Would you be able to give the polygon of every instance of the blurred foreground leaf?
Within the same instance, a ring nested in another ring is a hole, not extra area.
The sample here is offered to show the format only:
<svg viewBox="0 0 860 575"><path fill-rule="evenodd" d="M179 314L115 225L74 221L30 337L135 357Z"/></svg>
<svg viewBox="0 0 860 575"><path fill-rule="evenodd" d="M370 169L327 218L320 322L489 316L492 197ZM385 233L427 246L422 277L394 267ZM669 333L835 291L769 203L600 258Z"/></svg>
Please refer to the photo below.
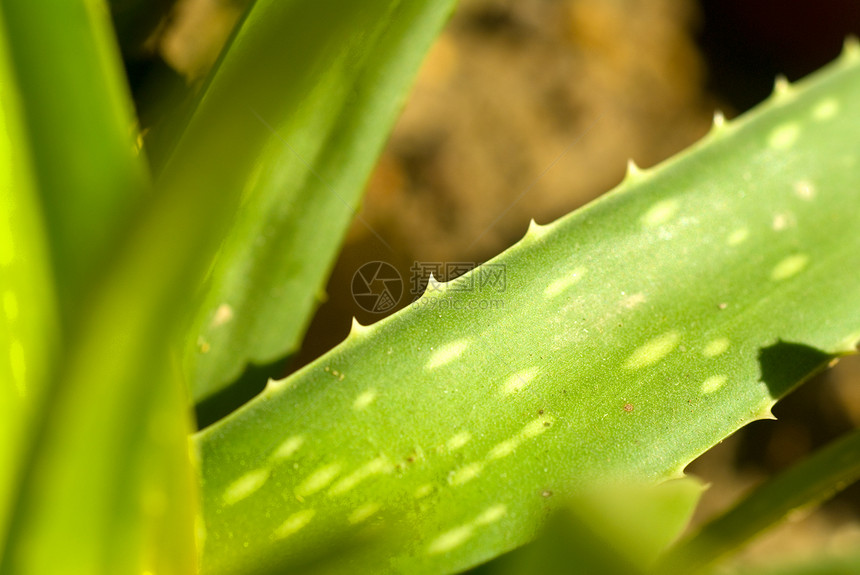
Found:
<svg viewBox="0 0 860 575"><path fill-rule="evenodd" d="M21 117L20 96L10 63L5 35L0 40L0 307L2 314L0 325L0 421L0 541L4 540L10 507L15 500L22 456L26 455L34 416L43 401L58 340L58 321L51 274L51 266L38 195L33 180L29 145ZM0 13L0 31L4 30L5 24Z"/></svg>
<svg viewBox="0 0 860 575"><path fill-rule="evenodd" d="M20 374L25 374L24 406L10 404L20 420L9 424L20 464L11 466L2 486L14 489L10 506L3 492L4 536L0 572L7 574L103 574L152 572L186 574L194 570L194 482L190 469L187 436L189 427L182 381L167 359L177 326L188 303L187 285L199 280L203 266L195 263L209 256L218 231L218 211L231 212L229 197L207 210L191 190L165 194L152 203L140 193L147 187L144 163L133 147L134 132L129 103L105 7L101 2L78 0L40 3L2 2L0 12L2 39L3 108L11 150L4 150L3 181L11 178L12 194L3 196L3 218L15 218L2 251L22 275L3 275L11 290L3 294L7 322L20 317L22 323L11 328L8 348L15 392L21 395ZM64 312L61 337L52 316L51 279ZM135 220L129 209L146 205ZM43 210L46 241L39 237ZM3 397L11 395L4 379ZM18 336L23 352L15 354ZM204 219L196 227L192 215Z"/></svg>
<svg viewBox="0 0 860 575"><path fill-rule="evenodd" d="M557 511L536 541L497 559L471 572L475 575L513 575L534 573L551 574L625 574L644 573L662 552L680 535L692 515L703 488L701 483L691 477L655 485L627 486L623 485L605 486L579 494Z"/></svg>
<svg viewBox="0 0 860 575"><path fill-rule="evenodd" d="M116 239L124 230L147 189L145 166L135 149L135 128L132 108L106 5L102 1L82 0L45 0L38 2L2 0L5 38L17 88L21 95L21 106L39 193L48 235L61 314L66 324L79 312L117 244Z"/></svg>

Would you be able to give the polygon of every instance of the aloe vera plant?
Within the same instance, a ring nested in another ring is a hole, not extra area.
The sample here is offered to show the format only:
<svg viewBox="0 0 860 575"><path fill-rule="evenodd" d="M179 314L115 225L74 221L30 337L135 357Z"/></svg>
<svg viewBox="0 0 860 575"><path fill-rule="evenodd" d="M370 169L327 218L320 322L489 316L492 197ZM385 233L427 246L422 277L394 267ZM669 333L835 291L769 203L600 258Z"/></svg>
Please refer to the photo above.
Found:
<svg viewBox="0 0 860 575"><path fill-rule="evenodd" d="M476 271L446 284L433 283L412 308L366 328L355 323L346 342L288 379L270 382L266 391L239 412L196 436L203 480L203 514L213 565L246 562L274 546L306 546L340 526L370 520L376 513L416 533L395 556L386 548L384 558L396 571L431 572L468 567L532 538L552 504L594 482L660 481L680 476L685 466L706 449L751 420L767 418L776 399L838 355L851 352L860 334L855 277L837 271L857 264L852 232L857 227L855 148L822 154L831 141L850 141L853 123L843 117L857 93L857 53L853 47L829 70L798 88L781 84L769 103L731 125L718 118L710 135L691 150L649 171L632 169L619 188L593 204L545 227L534 223L522 241ZM504 310L483 310L480 303L495 287L481 273L493 266L505 266Z"/></svg>
<svg viewBox="0 0 860 575"><path fill-rule="evenodd" d="M691 460L748 422L767 417L779 397L839 356L853 351L860 336L858 250L860 49L851 42L837 61L794 87L781 81L769 102L732 123L717 116L711 133L691 149L648 171L631 166L623 184L599 200L551 224L531 226L521 241L486 264L448 283L432 282L414 305L369 327L356 323L345 342L285 379L269 381L263 394L189 439L188 406L224 391L248 364L269 362L295 351L365 181L417 65L451 8L451 2L379 0L359 3L258 0L253 3L176 138L163 171L151 175L130 134L131 108L101 3L63 0L40 5L0 2L0 70L3 119L0 259L4 308L0 456L0 570L4 573L274 573L320 569L365 572L448 573L473 567L530 542L556 510L572 513L554 529L562 557L605 572L690 571L737 547L743 539L719 536L725 525L745 524L744 539L794 508L816 501L858 477L854 436L740 504L733 512L672 548L702 489L682 473ZM490 571L523 572L538 561L528 548L485 566ZM93 125L86 147L54 136L55 121L76 134ZM69 98L62 106L44 96L45 82L55 82ZM72 59L75 43L88 47Z"/></svg>

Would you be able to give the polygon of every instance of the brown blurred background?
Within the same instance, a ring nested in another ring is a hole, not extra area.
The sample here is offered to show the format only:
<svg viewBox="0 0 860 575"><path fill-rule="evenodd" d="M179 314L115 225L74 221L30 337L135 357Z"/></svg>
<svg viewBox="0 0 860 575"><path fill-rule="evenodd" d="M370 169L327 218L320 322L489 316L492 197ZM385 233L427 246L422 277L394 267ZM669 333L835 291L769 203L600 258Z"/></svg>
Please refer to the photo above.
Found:
<svg viewBox="0 0 860 575"><path fill-rule="evenodd" d="M731 118L766 98L778 73L794 81L837 57L846 34L860 32L860 3L853 0L779 2L775 0L464 0L428 56L401 117L369 183L361 217L395 249L391 251L362 225L353 225L327 288L328 298L315 317L302 352L285 370L294 369L319 355L345 338L353 315L365 324L380 319L358 308L349 293L353 275L363 263L380 259L394 264L406 280L413 262L483 262L522 238L531 218L545 224L611 189L622 177L629 157L641 166L651 166L694 142L707 131L716 107ZM239 0L157 0L142 8L140 0L114 0L114 10L130 78L144 129L170 122L204 77L240 16L244 3ZM779 421L755 422L692 464L691 471L713 482L697 515L697 522L717 512L764 478L791 465L816 448L860 424L860 361L851 357L786 398L774 409ZM742 558L754 561L806 556L819 550L860 549L860 488L854 486L808 517L796 517L747 548ZM156 139L150 151L156 164L160 161Z"/></svg>

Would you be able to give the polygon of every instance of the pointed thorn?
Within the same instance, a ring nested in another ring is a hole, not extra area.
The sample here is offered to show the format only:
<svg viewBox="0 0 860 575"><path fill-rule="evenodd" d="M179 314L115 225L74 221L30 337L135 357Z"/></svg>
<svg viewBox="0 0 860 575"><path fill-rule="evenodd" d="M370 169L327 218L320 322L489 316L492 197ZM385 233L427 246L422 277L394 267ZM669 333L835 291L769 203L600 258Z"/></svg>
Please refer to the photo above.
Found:
<svg viewBox="0 0 860 575"><path fill-rule="evenodd" d="M854 333L845 339L836 346L834 353L839 356L854 355L860 353L860 335Z"/></svg>
<svg viewBox="0 0 860 575"><path fill-rule="evenodd" d="M852 60L860 58L860 41L856 35L850 35L845 38L843 48L842 56L847 59Z"/></svg>
<svg viewBox="0 0 860 575"><path fill-rule="evenodd" d="M537 238L543 236L548 230L548 226L540 225L532 218L530 221L528 229L525 237L532 237Z"/></svg>
<svg viewBox="0 0 860 575"><path fill-rule="evenodd" d="M776 405L776 401L773 400L763 407L755 419L762 420L777 420L776 416L772 412L773 407Z"/></svg>
<svg viewBox="0 0 860 575"><path fill-rule="evenodd" d="M431 271L428 281L427 286L425 290L424 295L426 295L431 292L439 291L443 290L445 285L444 282L438 282Z"/></svg>
<svg viewBox="0 0 860 575"><path fill-rule="evenodd" d="M685 470L688 464L684 464L684 465L671 471L665 481L679 480L688 477L688 475Z"/></svg>
<svg viewBox="0 0 860 575"><path fill-rule="evenodd" d="M635 161L631 158L632 159L628 159L627 167L627 171L625 179L633 179L639 177L643 174L643 170L636 165Z"/></svg>
<svg viewBox="0 0 860 575"><path fill-rule="evenodd" d="M357 319L353 316L349 337L356 337L361 336L365 334L370 330L369 326L361 325Z"/></svg>
<svg viewBox="0 0 860 575"><path fill-rule="evenodd" d="M773 92L774 96L778 98L782 98L790 94L792 90L791 85L787 79L784 75L781 74L776 76L774 83L774 87Z"/></svg>

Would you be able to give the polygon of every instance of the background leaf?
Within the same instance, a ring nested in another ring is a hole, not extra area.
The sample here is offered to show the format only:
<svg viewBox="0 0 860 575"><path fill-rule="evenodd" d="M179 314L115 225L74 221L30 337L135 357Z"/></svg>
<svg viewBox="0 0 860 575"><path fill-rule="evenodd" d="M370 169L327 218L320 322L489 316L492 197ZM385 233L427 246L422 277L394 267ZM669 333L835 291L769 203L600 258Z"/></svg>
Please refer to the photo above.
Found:
<svg viewBox="0 0 860 575"><path fill-rule="evenodd" d="M664 558L660 572L688 573L697 567L706 565L723 555L739 549L741 545L765 529L788 517L790 513L817 505L853 483L860 477L860 431L855 431L815 453L804 461L760 486L725 513L707 523L696 533L684 540Z"/></svg>
<svg viewBox="0 0 860 575"><path fill-rule="evenodd" d="M233 382L248 364L266 365L296 351L324 288L324 284L349 223L355 215L361 192L422 58L452 7L452 0L411 2L384 0L357 3L267 0L256 2L209 85L189 133L174 154L173 162L194 171L211 171L212 137L235 143L219 180L207 177L214 198L227 186L243 189L243 202L212 270L190 339L187 359L194 399L200 402ZM193 126L216 126L217 130L201 130L199 138ZM199 153L206 161L190 161Z"/></svg>

